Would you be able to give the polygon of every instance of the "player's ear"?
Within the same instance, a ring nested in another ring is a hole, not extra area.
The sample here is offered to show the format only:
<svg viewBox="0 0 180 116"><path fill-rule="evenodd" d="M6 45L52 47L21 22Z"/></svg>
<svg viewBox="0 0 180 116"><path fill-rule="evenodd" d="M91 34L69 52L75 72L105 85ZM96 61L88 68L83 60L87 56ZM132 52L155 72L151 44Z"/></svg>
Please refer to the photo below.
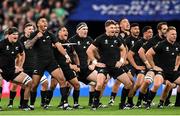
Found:
<svg viewBox="0 0 180 116"><path fill-rule="evenodd" d="M76 31L77 35L79 32L78 28Z"/></svg>

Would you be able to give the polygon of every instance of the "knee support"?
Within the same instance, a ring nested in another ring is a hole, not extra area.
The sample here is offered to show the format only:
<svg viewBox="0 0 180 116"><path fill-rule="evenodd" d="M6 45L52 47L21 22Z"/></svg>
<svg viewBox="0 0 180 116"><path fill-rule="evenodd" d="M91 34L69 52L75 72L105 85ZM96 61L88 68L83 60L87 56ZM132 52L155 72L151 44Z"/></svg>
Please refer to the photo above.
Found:
<svg viewBox="0 0 180 116"><path fill-rule="evenodd" d="M47 78L44 76L43 75L40 81L40 84L43 84L46 80L47 82Z"/></svg>
<svg viewBox="0 0 180 116"><path fill-rule="evenodd" d="M29 81L32 81L31 77L27 75L24 79L22 83L24 84L22 85L27 85Z"/></svg>
<svg viewBox="0 0 180 116"><path fill-rule="evenodd" d="M151 84L153 81L153 77L151 75L147 75L146 74L145 79L150 81Z"/></svg>

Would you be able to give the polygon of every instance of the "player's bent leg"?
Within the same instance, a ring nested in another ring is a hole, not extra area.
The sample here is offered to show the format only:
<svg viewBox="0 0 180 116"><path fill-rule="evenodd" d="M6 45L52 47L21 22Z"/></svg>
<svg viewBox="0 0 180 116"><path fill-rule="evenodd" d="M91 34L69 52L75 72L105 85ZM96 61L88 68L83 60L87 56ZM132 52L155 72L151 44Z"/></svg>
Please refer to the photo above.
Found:
<svg viewBox="0 0 180 116"><path fill-rule="evenodd" d="M70 80L69 81L74 88L73 95L74 103L73 108L76 109L81 109L85 108L79 105L79 100L80 88L80 84L76 76L75 78L74 78Z"/></svg>
<svg viewBox="0 0 180 116"><path fill-rule="evenodd" d="M145 79L140 87L139 95L138 98L137 102L136 107L140 108L143 106L141 105L142 103L143 98L146 102L147 100L147 98L145 98L145 95L149 92L147 91L149 86L153 81L155 74L153 71L148 71L144 78L145 78Z"/></svg>
<svg viewBox="0 0 180 116"><path fill-rule="evenodd" d="M134 95L135 95L137 90L139 89L142 84L144 80L144 74L138 74L137 77L136 81L133 87L130 91L128 95L128 102L127 106L131 107L131 109L134 105L133 100Z"/></svg>
<svg viewBox="0 0 180 116"><path fill-rule="evenodd" d="M112 90L110 98L108 105L113 106L115 101L115 99L119 89L119 87L121 83L119 80L116 80L112 88Z"/></svg>
<svg viewBox="0 0 180 116"><path fill-rule="evenodd" d="M176 107L180 107L180 86L178 86L177 91L176 99L175 104Z"/></svg>
<svg viewBox="0 0 180 116"><path fill-rule="evenodd" d="M16 83L11 83L10 92L9 99L9 103L7 107L10 108L14 107L13 106L13 102L16 95L16 90L18 86Z"/></svg>
<svg viewBox="0 0 180 116"><path fill-rule="evenodd" d="M41 93L40 91L41 95L41 107L44 107L44 105L49 104L49 99L47 93L48 95L48 84L49 86L47 78L44 76L42 76L40 81L41 87Z"/></svg>
<svg viewBox="0 0 180 116"><path fill-rule="evenodd" d="M57 68L51 72L51 74L58 82L60 86L60 91L62 96L61 100L62 99L64 106L63 104L63 109L65 109L66 110L69 106L67 98L67 94L66 81L63 73L61 69L59 68Z"/></svg>
<svg viewBox="0 0 180 116"><path fill-rule="evenodd" d="M30 110L29 106L28 105L29 98L30 96L30 92L32 84L32 80L31 77L29 77L26 73L22 72L12 81L15 82L20 83L24 85L25 87L24 97L23 106L23 110Z"/></svg>
<svg viewBox="0 0 180 116"><path fill-rule="evenodd" d="M121 99L121 103L119 105L119 109L126 109L126 104L125 106L126 98L128 95L129 91L133 84L132 83L130 79L126 73L124 73L117 77L118 81L119 79L124 85L124 87L122 91Z"/></svg>
<svg viewBox="0 0 180 116"><path fill-rule="evenodd" d="M100 99L100 95L104 82L106 78L106 77L103 73L99 73L97 76L97 82L94 95L94 99L93 103L92 110L94 110L98 108Z"/></svg>
<svg viewBox="0 0 180 116"><path fill-rule="evenodd" d="M30 106L31 110L34 110L34 105L36 100L37 92L37 88L39 84L41 77L40 75L34 74L32 77L32 86L30 94L31 94L30 97Z"/></svg>
<svg viewBox="0 0 180 116"><path fill-rule="evenodd" d="M172 83L167 80L165 82L165 86L161 95L160 101L158 105L158 108L163 108L164 104L165 101L168 95L170 90L171 90L173 86L172 87Z"/></svg>
<svg viewBox="0 0 180 116"><path fill-rule="evenodd" d="M53 92L55 89L58 83L58 81L53 77L51 77L50 87L48 91L48 95L49 103L48 103L49 105L51 101L53 96Z"/></svg>
<svg viewBox="0 0 180 116"><path fill-rule="evenodd" d="M154 78L154 82L153 86L150 91L149 94L149 95L146 106L145 105L146 109L149 109L151 105L151 103L155 97L156 95L156 93L161 84L163 84L164 80L162 76L162 74L157 74Z"/></svg>

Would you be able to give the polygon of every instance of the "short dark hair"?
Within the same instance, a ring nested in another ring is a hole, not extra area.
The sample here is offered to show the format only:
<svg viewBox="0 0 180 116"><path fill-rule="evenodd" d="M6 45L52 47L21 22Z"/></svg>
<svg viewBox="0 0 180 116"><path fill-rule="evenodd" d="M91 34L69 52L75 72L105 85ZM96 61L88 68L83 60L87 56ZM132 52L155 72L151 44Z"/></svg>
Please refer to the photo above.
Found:
<svg viewBox="0 0 180 116"><path fill-rule="evenodd" d="M176 32L176 28L173 26L169 26L167 30L168 33L170 30L175 30Z"/></svg>
<svg viewBox="0 0 180 116"><path fill-rule="evenodd" d="M129 20L125 17L123 17L118 21L119 25L122 21L122 20L126 19Z"/></svg>
<svg viewBox="0 0 180 116"><path fill-rule="evenodd" d="M130 28L138 26L139 28L139 24L137 23L132 23L130 27L132 27Z"/></svg>
<svg viewBox="0 0 180 116"><path fill-rule="evenodd" d="M153 28L150 26L146 26L142 29L142 33L144 33L148 30Z"/></svg>
<svg viewBox="0 0 180 116"><path fill-rule="evenodd" d="M158 22L157 29L157 30L161 30L162 29L162 25L167 25L167 22L160 22L159 24Z"/></svg>
<svg viewBox="0 0 180 116"><path fill-rule="evenodd" d="M45 19L48 21L48 19L47 18L42 16L43 17L38 17L36 21L36 26L39 27L37 25L39 21L40 20L44 18Z"/></svg>
<svg viewBox="0 0 180 116"><path fill-rule="evenodd" d="M10 27L7 31L8 36L9 35L15 33L19 33L18 29L15 27Z"/></svg>
<svg viewBox="0 0 180 116"><path fill-rule="evenodd" d="M105 27L107 27L111 25L111 24L115 25L116 23L116 21L112 20L107 20L105 23Z"/></svg>

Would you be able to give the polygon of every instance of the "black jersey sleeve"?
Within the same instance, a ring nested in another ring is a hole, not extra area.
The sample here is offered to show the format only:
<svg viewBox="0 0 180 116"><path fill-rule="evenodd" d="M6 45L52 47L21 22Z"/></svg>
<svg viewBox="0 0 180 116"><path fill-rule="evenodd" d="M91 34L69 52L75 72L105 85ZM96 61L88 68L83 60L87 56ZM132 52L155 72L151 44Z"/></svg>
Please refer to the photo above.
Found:
<svg viewBox="0 0 180 116"><path fill-rule="evenodd" d="M3 46L3 41L4 40L0 41L0 50L2 50Z"/></svg>
<svg viewBox="0 0 180 116"><path fill-rule="evenodd" d="M142 41L140 40L138 40L136 44L132 47L131 48L130 50L135 53L137 53L140 48L142 45Z"/></svg>
<svg viewBox="0 0 180 116"><path fill-rule="evenodd" d="M102 40L101 36L100 36L96 38L92 43L94 46L99 47L100 45L101 40Z"/></svg>
<svg viewBox="0 0 180 116"><path fill-rule="evenodd" d="M163 46L163 43L161 42L152 47L156 54L161 53L163 49L162 50Z"/></svg>
<svg viewBox="0 0 180 116"><path fill-rule="evenodd" d="M153 44L153 40L152 39L144 45L141 47L144 48L145 51L149 51L147 50L151 48Z"/></svg>
<svg viewBox="0 0 180 116"><path fill-rule="evenodd" d="M51 40L53 44L54 44L58 42L58 40L54 34L50 33Z"/></svg>
<svg viewBox="0 0 180 116"><path fill-rule="evenodd" d="M19 51L21 54L24 50L23 43L22 45L21 41L18 41L19 47Z"/></svg>

